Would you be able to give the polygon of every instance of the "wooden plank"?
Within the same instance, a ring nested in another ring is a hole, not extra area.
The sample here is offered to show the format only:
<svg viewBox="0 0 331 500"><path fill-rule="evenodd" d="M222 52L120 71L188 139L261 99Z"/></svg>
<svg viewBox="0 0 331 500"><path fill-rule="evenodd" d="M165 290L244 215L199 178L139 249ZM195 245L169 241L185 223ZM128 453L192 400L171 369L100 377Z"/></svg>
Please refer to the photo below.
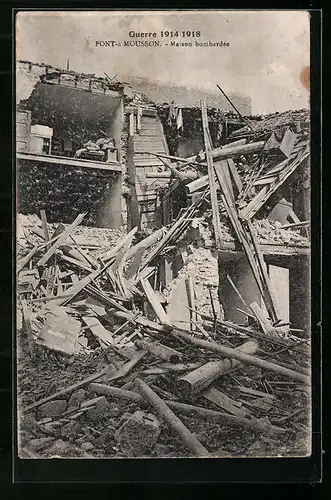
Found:
<svg viewBox="0 0 331 500"><path fill-rule="evenodd" d="M140 282L147 298L155 313L161 323L165 325L172 326L172 324L167 315L152 287L150 283L147 279L141 279Z"/></svg>
<svg viewBox="0 0 331 500"><path fill-rule="evenodd" d="M245 207L240 210L240 216L244 219L248 218L254 209L258 206L260 202L264 200L266 195L268 192L268 186L264 186L259 192Z"/></svg>
<svg viewBox="0 0 331 500"><path fill-rule="evenodd" d="M148 351L156 357L162 359L171 363L180 363L182 356L180 352L168 347L163 345L159 343L152 342L148 342L144 340L137 340L135 343L139 348Z"/></svg>
<svg viewBox="0 0 331 500"><path fill-rule="evenodd" d="M265 301L270 315L270 309L271 311L271 317L275 322L278 318L278 313L276 304L276 300L273 293L270 282L265 261L256 236L255 231L249 219L246 222L249 232L250 236L252 240L256 256L258 262L259 268L263 277L265 292L263 296Z"/></svg>
<svg viewBox="0 0 331 500"><path fill-rule="evenodd" d="M101 345L105 345L103 344L109 345L113 344L113 340L111 332L104 327L97 318L88 316L83 316L82 319L84 322L89 328L93 334L97 339Z"/></svg>
<svg viewBox="0 0 331 500"><path fill-rule="evenodd" d="M130 232L118 245L109 252L102 257L106 260L105 255L108 257L108 261L101 269L97 269L90 274L86 277L82 279L77 283L76 283L68 289L65 296L57 297L60 304L67 302L74 296L78 294L82 290L89 285L96 279L100 276L110 267L113 262L113 258L117 255L119 251L125 243L130 237ZM67 297L69 293L70 295L69 300Z"/></svg>
<svg viewBox="0 0 331 500"><path fill-rule="evenodd" d="M239 406L235 401L225 394L219 390L215 388L211 388L203 393L203 397L214 404L229 412L230 414L242 417L245 417L250 414L249 410Z"/></svg>
<svg viewBox="0 0 331 500"><path fill-rule="evenodd" d="M268 432L277 434L284 433L284 429L259 421L261 420L250 418L242 418L221 412L183 403L167 400L166 404L175 411L192 416L203 419L209 422L218 422L222 425L229 425L238 428L244 428L257 430L263 432ZM135 402L142 403L144 400L140 394L124 388L120 388L98 383L92 383L89 387L91 391L95 392L98 394Z"/></svg>
<svg viewBox="0 0 331 500"><path fill-rule="evenodd" d="M141 278L140 274L145 267L159 254L170 241L172 237L176 234L177 230L185 225L185 220L189 219L193 214L196 210L197 204L189 206L180 217L174 223L168 231L159 242L146 257L143 261L141 265L140 272L136 278L135 283L137 283Z"/></svg>
<svg viewBox="0 0 331 500"><path fill-rule="evenodd" d="M132 137L134 135L135 131L134 113L132 112L131 111L129 118L129 137Z"/></svg>
<svg viewBox="0 0 331 500"><path fill-rule="evenodd" d="M258 303L254 302L250 303L250 307L262 328L263 332L268 335L274 333L274 330L267 316Z"/></svg>
<svg viewBox="0 0 331 500"><path fill-rule="evenodd" d="M41 399L36 402L31 404L26 407L21 409L21 413L26 413L42 405L43 404L66 395L94 381L99 379L105 375L107 371L107 367L102 370L89 376L84 379L62 389L56 392L51 395Z"/></svg>
<svg viewBox="0 0 331 500"><path fill-rule="evenodd" d="M213 163L213 159L211 153L211 143L209 137L209 130L207 114L206 105L205 101L201 101L201 108L203 131L205 148L207 160L208 172L208 177L209 181L211 198L212 208L213 222L214 232L215 236L216 248L219 249L221 245L221 236L220 217L217 197L215 176Z"/></svg>
<svg viewBox="0 0 331 500"><path fill-rule="evenodd" d="M223 177L226 183L227 189L229 193L230 199L231 197L232 202L234 202L235 198L234 192L232 184L232 180L230 176L230 171L228 163L228 160L224 160L219 162L221 167L223 171Z"/></svg>
<svg viewBox="0 0 331 500"><path fill-rule="evenodd" d="M232 178L237 188L239 194L242 190L242 182L235 165L233 159L230 158L226 161L228 161L228 164Z"/></svg>
<svg viewBox="0 0 331 500"><path fill-rule="evenodd" d="M196 328L195 323L197 322L196 305L196 298L195 293L194 284L193 280L191 276L188 276L185 281L187 294L188 298L188 303L190 308L191 327L191 331L194 331Z"/></svg>
<svg viewBox="0 0 331 500"><path fill-rule="evenodd" d="M130 319L131 320L135 322L137 324L143 327L147 327L160 332L166 332L171 330L171 328L170 328L165 325L159 324L146 318L143 316L137 316L134 320L132 316L132 313L128 312L120 311L120 310L113 313L116 317L123 319L126 321Z"/></svg>
<svg viewBox="0 0 331 500"><path fill-rule="evenodd" d="M155 166L155 167L162 166L163 166L163 164L161 160L156 160L145 157L138 159L138 157L134 157L134 162L136 167Z"/></svg>
<svg viewBox="0 0 331 500"><path fill-rule="evenodd" d="M49 250L51 245L49 244L50 238L48 227L47 219L45 210L41 210L40 212L42 223L43 230L44 234L45 241L48 242L46 249Z"/></svg>
<svg viewBox="0 0 331 500"><path fill-rule="evenodd" d="M163 142L161 137L158 139L152 138L148 140L146 138L143 140L139 139L135 137L134 139L134 143L135 149L140 148L144 148L143 151L149 151L149 148L152 147L156 148L160 148L164 151L165 150Z"/></svg>
<svg viewBox="0 0 331 500"><path fill-rule="evenodd" d="M79 268L84 270L90 273L93 272L93 268L88 266L84 263L83 262L63 254L59 256L63 261L68 262Z"/></svg>
<svg viewBox="0 0 331 500"><path fill-rule="evenodd" d="M141 138L148 137L146 138L153 137L160 137L162 133L161 134L161 130L141 130L140 135L139 133L139 138ZM135 137L137 137L136 135Z"/></svg>
<svg viewBox="0 0 331 500"><path fill-rule="evenodd" d="M75 158L71 158L59 156L45 155L33 154L35 153L16 152L16 160L26 160L40 163L44 163L61 166L63 165L68 166L104 170L111 172L122 172L122 166L117 162L112 163L108 162L98 162L94 161Z"/></svg>
<svg viewBox="0 0 331 500"><path fill-rule="evenodd" d="M71 225L66 228L61 234L57 240L52 246L45 254L37 263L37 266L42 266L46 264L56 251L67 239L70 235L82 221L85 216L88 213L84 213L78 215Z"/></svg>

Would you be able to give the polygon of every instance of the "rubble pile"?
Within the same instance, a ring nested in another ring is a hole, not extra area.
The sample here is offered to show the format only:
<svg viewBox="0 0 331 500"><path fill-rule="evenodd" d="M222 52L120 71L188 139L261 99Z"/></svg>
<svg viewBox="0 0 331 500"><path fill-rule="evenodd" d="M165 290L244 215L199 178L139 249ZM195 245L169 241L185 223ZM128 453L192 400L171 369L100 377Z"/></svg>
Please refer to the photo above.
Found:
<svg viewBox="0 0 331 500"><path fill-rule="evenodd" d="M286 229L282 228L282 224L278 221L271 221L267 219L260 219L262 220L255 219L253 222L254 227L256 230L257 236L260 243L277 244L305 246L309 246L309 241L307 236L302 236L300 228L296 229L297 228L292 229L288 228Z"/></svg>
<svg viewBox="0 0 331 500"><path fill-rule="evenodd" d="M190 330L173 326L169 318L162 294L155 286L155 266L192 222L200 205L200 200L186 209L174 223L137 241L137 228L126 235L114 231L85 228L81 225L86 213L79 214L70 225L48 224L45 211L40 216L19 217L18 232L18 399L21 458L84 457L131 457L246 456L291 454L301 456L307 455L309 387L309 339L282 329L257 315L255 322L242 326L223 321L217 310L212 314L207 302L205 287L217 285L216 260L208 250L198 249L188 257L182 275L192 278L193 288L189 289L192 325ZM266 335L261 324L271 326Z"/></svg>

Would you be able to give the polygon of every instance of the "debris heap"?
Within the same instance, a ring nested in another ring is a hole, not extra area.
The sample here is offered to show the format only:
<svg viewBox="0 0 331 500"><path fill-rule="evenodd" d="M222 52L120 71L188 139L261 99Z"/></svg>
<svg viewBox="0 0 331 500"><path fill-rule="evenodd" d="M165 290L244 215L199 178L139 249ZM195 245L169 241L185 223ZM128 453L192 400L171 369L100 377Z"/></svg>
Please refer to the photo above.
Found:
<svg viewBox="0 0 331 500"><path fill-rule="evenodd" d="M266 318L252 305L248 325L238 325L224 321L217 310L200 307L192 275L186 272L189 319L189 326L185 328L174 325L168 312L167 298L158 285L156 266L182 233L188 229L203 204L203 197L182 211L173 223L141 239L136 228L124 235L116 231L81 226L85 213L79 214L70 225L48 224L46 212L41 211L40 218L18 217L17 260L18 284L18 365L20 456L24 458L78 457L189 457L287 455L303 456L307 454L309 387L309 339L294 334ZM201 260L205 259L200 251L195 257Z"/></svg>

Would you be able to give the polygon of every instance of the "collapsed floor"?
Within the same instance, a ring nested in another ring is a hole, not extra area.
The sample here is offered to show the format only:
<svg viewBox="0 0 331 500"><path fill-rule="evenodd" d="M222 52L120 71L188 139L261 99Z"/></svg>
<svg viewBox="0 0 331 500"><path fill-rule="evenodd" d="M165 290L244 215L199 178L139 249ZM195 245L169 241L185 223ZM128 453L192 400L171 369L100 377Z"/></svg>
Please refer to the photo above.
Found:
<svg viewBox="0 0 331 500"><path fill-rule="evenodd" d="M144 238L134 230L126 236L119 231L81 226L83 213L70 225L47 223L46 214L18 217L18 319L18 368L20 457L25 458L84 457L291 456L306 456L309 452L310 417L309 360L309 335L275 328L266 335L257 320L247 316L247 325L238 325L222 320L222 311L217 309L217 260L209 248L192 247L183 267L166 289L162 289L156 278L154 263L162 260L173 243L180 241L174 225L186 234L197 227L198 215L189 207L174 224ZM189 297L193 288L194 308L188 309L188 325L178 325L171 316L179 281L184 279ZM296 230L279 230L293 238L302 238ZM210 297L210 287L216 295ZM265 237L263 229L259 238Z"/></svg>

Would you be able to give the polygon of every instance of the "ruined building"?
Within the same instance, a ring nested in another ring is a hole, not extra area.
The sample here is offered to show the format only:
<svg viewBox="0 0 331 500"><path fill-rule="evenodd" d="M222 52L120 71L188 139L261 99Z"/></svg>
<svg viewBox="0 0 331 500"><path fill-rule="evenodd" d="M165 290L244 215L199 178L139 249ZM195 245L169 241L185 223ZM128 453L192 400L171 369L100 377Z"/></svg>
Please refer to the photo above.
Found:
<svg viewBox="0 0 331 500"><path fill-rule="evenodd" d="M80 445L86 438L79 434L90 416L111 406L105 397L123 398L120 412L125 413L125 403L139 405L143 397L132 390L146 390L140 376L178 413L195 411L202 418L214 418L243 430L237 434L240 444L251 439L245 429L285 435L270 453L279 457L281 446L300 457L309 453L309 434L310 320L310 159L309 114L305 109L263 116L246 116L203 98L200 106L177 102L171 88L170 99L156 100L123 82L22 61L17 64L17 100L16 145L18 233L17 258L19 307L24 319L19 330L23 345L33 351L35 345L70 356L77 354L76 361L91 382L90 363L81 363L80 350L92 358L100 347L106 385L96 383L89 389L92 403L82 401L75 425L59 417L57 429L76 427L77 435L68 437ZM70 400L51 401L58 394L48 382L39 390L40 400L24 387L25 370L32 370L24 355L20 375L22 404L29 411L41 408L42 423L54 409L67 415ZM213 423L204 424L201 436L205 449L191 436L188 444L197 456L206 456L207 450L218 450ZM100 437L109 425L106 413L101 423L93 421L98 438L85 448L105 447L107 456L114 455L114 447ZM287 395L298 406L293 409L297 419L290 446L284 426L292 426ZM219 375L242 369L238 378L218 379ZM160 432L155 420L153 444L147 453L152 453ZM140 412L135 418L126 425L142 425ZM116 432L118 446L124 448L122 434ZM232 438L220 437L231 450ZM65 372L58 376L68 386ZM115 412L116 425L122 425L119 415ZM180 447L177 456L189 456ZM46 380L58 381L52 372ZM109 349L116 360L109 361ZM96 373L101 366L97 357ZM219 407L227 413L217 413Z"/></svg>

